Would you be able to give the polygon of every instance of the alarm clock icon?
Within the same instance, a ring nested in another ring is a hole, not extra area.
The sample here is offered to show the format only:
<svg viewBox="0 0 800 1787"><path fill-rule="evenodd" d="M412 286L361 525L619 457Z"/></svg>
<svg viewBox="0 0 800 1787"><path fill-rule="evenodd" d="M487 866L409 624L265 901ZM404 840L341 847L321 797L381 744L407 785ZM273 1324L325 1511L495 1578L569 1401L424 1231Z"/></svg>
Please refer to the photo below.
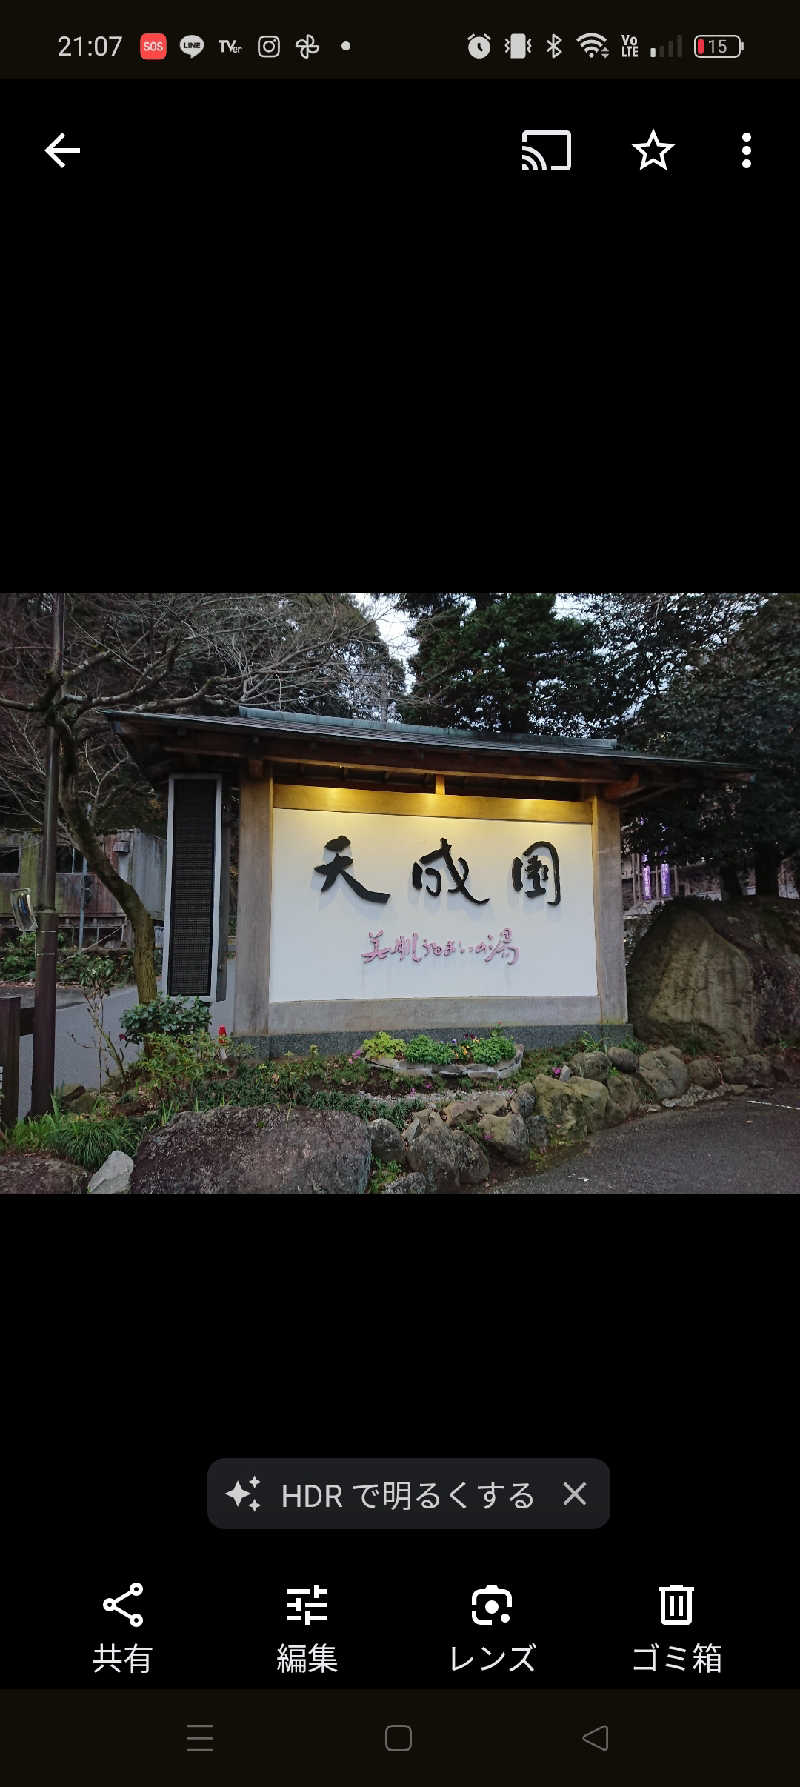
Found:
<svg viewBox="0 0 800 1787"><path fill-rule="evenodd" d="M490 37L485 33L469 35L467 47L470 55L476 59L483 59L489 55L491 47Z"/></svg>

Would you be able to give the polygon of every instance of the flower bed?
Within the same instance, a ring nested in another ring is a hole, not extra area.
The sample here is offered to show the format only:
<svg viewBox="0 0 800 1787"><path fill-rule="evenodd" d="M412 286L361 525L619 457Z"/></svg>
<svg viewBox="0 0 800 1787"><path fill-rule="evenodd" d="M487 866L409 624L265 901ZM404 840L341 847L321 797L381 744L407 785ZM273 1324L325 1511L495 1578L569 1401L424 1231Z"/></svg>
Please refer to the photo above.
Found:
<svg viewBox="0 0 800 1787"><path fill-rule="evenodd" d="M375 1037L366 1039L358 1054L372 1060L377 1068L407 1077L418 1076L421 1068L427 1068L445 1079L504 1079L518 1072L523 1060L523 1049L498 1029L483 1038L473 1033L460 1038L455 1036L446 1042L422 1033L405 1042L382 1033Z"/></svg>

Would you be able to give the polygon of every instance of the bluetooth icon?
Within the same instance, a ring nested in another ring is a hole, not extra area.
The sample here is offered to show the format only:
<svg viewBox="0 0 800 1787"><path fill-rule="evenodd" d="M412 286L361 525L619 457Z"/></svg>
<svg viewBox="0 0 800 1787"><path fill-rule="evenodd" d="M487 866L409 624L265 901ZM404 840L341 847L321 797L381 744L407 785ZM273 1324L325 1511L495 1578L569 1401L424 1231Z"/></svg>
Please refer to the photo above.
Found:
<svg viewBox="0 0 800 1787"><path fill-rule="evenodd" d="M554 34L548 41L547 46L548 52L555 60L561 53L561 40L560 36Z"/></svg>

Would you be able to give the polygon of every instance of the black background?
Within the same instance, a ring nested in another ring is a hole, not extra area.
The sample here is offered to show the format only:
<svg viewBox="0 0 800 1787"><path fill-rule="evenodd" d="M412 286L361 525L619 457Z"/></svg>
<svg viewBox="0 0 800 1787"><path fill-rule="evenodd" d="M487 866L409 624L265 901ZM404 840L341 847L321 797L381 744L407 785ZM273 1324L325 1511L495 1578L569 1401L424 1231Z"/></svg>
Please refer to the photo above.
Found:
<svg viewBox="0 0 800 1787"><path fill-rule="evenodd" d="M153 1643L153 1686L279 1686L274 1653L282 1640L335 1642L342 1674L310 1678L314 1691L340 1686L481 1685L478 1673L450 1674L451 1646L468 1655L490 1638L470 1624L470 1593L490 1580L513 1589L516 1609L508 1641L538 1643L536 1684L635 1687L792 1685L796 1678L794 1611L785 1573L793 1550L790 1411L785 1384L790 1302L785 1261L795 1210L787 1201L572 1200L466 1200L313 1204L260 1203L31 1207L14 1212L24 1256L47 1218L51 1243L64 1244L57 1343L42 1362L36 1390L9 1400L12 1469L5 1471L4 1520L18 1579L6 1596L4 1683L90 1686L92 1651L102 1642L129 1643L128 1622L101 1613L99 1602L142 1580L140 1643ZM611 1467L612 1520L600 1531L582 1535L223 1533L205 1519L205 1473L214 1456L357 1454L367 1438L376 1455L522 1452L602 1455ZM632 1675L633 1645L722 1643L724 1676ZM329 1587L330 1620L307 1631L284 1623L285 1588L317 1581ZM695 1585L695 1618L690 1632L660 1630L658 1587L672 1581ZM78 1263L97 1228L106 1232L87 1283ZM483 1676L486 1686L520 1687L497 1671ZM25 1377L24 1333L19 1334L19 1377ZM104 1671L95 1690L121 1684ZM80 1281L82 1311L67 1292Z"/></svg>

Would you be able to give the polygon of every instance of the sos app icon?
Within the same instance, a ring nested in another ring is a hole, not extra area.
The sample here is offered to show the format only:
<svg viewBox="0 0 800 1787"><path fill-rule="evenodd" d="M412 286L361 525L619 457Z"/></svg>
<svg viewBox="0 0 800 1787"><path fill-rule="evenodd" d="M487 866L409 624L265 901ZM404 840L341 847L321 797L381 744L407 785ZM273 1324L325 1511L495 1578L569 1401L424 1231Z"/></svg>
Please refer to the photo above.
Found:
<svg viewBox="0 0 800 1787"><path fill-rule="evenodd" d="M164 33L144 32L140 38L140 55L142 59L165 59L167 52L167 40Z"/></svg>

